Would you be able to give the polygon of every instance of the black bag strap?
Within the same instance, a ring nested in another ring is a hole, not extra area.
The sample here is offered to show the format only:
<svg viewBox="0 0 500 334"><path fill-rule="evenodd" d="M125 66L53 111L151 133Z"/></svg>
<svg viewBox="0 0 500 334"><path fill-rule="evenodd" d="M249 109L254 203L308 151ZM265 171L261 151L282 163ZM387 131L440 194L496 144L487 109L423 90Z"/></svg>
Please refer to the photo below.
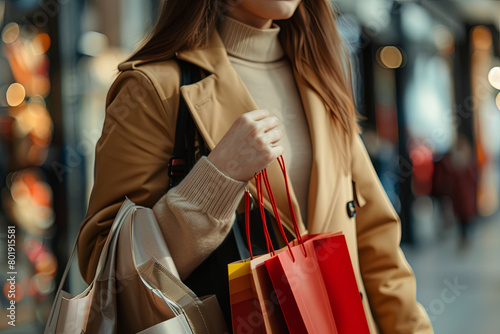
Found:
<svg viewBox="0 0 500 334"><path fill-rule="evenodd" d="M209 154L202 137L199 133L185 101L181 93L179 95L179 105L177 117L173 155L168 164L169 184L169 188L173 187L180 183L201 156ZM195 65L184 61L178 60L181 74L181 86L192 84L201 80L202 70Z"/></svg>

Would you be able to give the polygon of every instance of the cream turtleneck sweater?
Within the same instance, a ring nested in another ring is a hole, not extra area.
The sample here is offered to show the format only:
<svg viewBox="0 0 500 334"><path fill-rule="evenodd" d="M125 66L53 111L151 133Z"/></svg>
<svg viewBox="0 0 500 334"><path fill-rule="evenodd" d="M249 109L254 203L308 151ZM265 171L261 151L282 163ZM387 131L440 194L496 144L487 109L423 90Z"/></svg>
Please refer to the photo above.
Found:
<svg viewBox="0 0 500 334"><path fill-rule="evenodd" d="M242 23L229 17L224 17L218 30L228 53L231 63L245 84L253 99L260 108L268 110L270 114L280 119L280 130L284 133L280 143L284 148L284 157L289 177L299 204L303 222L307 225L307 203L310 173L312 162L312 152L310 135L307 121L290 63L283 51L278 38L280 28L276 25L268 29L258 29Z"/></svg>

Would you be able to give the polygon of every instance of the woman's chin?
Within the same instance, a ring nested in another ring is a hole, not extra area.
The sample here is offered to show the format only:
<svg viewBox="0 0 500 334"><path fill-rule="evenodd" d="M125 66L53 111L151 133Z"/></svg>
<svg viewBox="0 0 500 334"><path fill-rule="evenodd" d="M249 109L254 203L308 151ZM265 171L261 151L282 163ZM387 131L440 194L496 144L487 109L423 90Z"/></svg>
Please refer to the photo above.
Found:
<svg viewBox="0 0 500 334"><path fill-rule="evenodd" d="M266 18L274 20L285 20L291 18L300 4L300 1L266 1L269 3L264 7L268 7L261 10L265 10L268 14Z"/></svg>
<svg viewBox="0 0 500 334"><path fill-rule="evenodd" d="M302 0L244 0L237 6L240 13L246 13L246 15L252 16L259 17L263 19L274 20L283 20L288 19L293 16L301 1Z"/></svg>

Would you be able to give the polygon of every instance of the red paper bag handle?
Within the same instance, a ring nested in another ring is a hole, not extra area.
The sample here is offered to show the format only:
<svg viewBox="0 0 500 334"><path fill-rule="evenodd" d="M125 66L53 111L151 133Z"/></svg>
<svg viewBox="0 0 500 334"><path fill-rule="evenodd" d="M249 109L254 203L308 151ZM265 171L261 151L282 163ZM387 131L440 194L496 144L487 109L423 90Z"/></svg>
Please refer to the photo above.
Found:
<svg viewBox="0 0 500 334"><path fill-rule="evenodd" d="M299 230L297 221L292 202L291 200L289 187L288 182L288 178L285 164L284 159L281 155L279 158L278 156L278 162L282 170L283 175L285 180L285 184L287 193L287 197L289 205L289 208L291 215L296 235L299 242L302 246L305 255L307 258L307 252L306 250Z"/></svg>
<svg viewBox="0 0 500 334"><path fill-rule="evenodd" d="M281 222L280 216L278 210L275 200L274 195L272 191L268 177L267 171L265 168L261 173L270 199L273 211L275 215L280 232L283 238L286 243L292 257L293 261L295 261L295 259L292 252L291 253L291 248L290 243L287 238ZM267 225L266 227L265 225L266 229L267 231ZM274 256L274 251L273 254Z"/></svg>
<svg viewBox="0 0 500 334"><path fill-rule="evenodd" d="M266 239L267 252L272 254L274 257L275 252L267 227L265 215L265 211L263 202L263 198L262 175L260 171L255 177L256 181L257 195L258 199L261 218L263 226L264 235ZM245 227L247 239L247 243L251 259L253 259L253 255L251 243L249 223L250 192L247 189L245 192Z"/></svg>
<svg viewBox="0 0 500 334"><path fill-rule="evenodd" d="M250 198L250 194L247 188L245 191L245 225L247 241L249 251L250 255L250 258L253 259L253 255L252 250L250 237L249 220L249 214Z"/></svg>
<svg viewBox="0 0 500 334"><path fill-rule="evenodd" d="M291 199L287 173L285 164L283 156L279 156L277 159L283 174L287 195L288 202L294 228L298 241L302 248L304 253L304 256L307 257L307 252L299 230L297 221L293 206ZM273 208L276 217L278 217L277 220L278 224L283 237L284 233L275 202ZM288 243L287 244L288 248L293 261L295 261L294 256ZM268 180L269 187L268 188L268 194L270 190L272 194L272 191ZM265 176L267 179L267 173L265 170ZM274 195L273 200L274 202Z"/></svg>
<svg viewBox="0 0 500 334"><path fill-rule="evenodd" d="M262 180L264 181L265 187L270 199L271 205L276 218L281 235L286 243L293 261L295 261L295 258L291 250L290 242L288 240L284 231L273 193L271 187L266 169L264 169L255 176L259 205L268 252L272 252L273 256L275 253L267 227L264 208ZM299 244L301 244L304 254L307 258L307 253L300 233L289 190L288 179L284 158L281 156L277 159L283 174L286 188L288 202L294 228ZM253 255L251 249L251 245L249 229L249 204L250 200L248 190L245 194L245 223L247 235L247 241L250 253L251 259L253 259Z"/></svg>

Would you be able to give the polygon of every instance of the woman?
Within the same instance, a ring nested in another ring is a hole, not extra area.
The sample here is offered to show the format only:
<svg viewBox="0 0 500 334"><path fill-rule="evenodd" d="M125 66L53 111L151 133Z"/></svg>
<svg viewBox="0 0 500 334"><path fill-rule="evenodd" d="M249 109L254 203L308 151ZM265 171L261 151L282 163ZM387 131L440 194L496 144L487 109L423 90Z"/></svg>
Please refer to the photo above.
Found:
<svg viewBox="0 0 500 334"><path fill-rule="evenodd" d="M275 160L282 153L288 167L294 205L303 232L342 231L345 235L371 333L433 333L426 313L416 301L414 276L399 247L400 223L378 180L358 133L356 117L342 44L336 30L332 11L327 0L251 0L229 1L205 0L170 0L163 7L159 20L151 36L131 58L119 66L121 72L108 93L105 128L96 148L95 181L79 244L80 268L86 280L91 280L110 225L126 195L136 203L153 208L181 277L186 278L224 239L230 229L247 184L255 195L255 188L250 181L257 172L267 167L285 228L293 234L281 172ZM180 73L176 59L195 64L208 75L196 84L182 87L181 92L200 133L211 152L207 157L202 157L179 185L168 191L167 163L172 156L179 99Z"/></svg>

